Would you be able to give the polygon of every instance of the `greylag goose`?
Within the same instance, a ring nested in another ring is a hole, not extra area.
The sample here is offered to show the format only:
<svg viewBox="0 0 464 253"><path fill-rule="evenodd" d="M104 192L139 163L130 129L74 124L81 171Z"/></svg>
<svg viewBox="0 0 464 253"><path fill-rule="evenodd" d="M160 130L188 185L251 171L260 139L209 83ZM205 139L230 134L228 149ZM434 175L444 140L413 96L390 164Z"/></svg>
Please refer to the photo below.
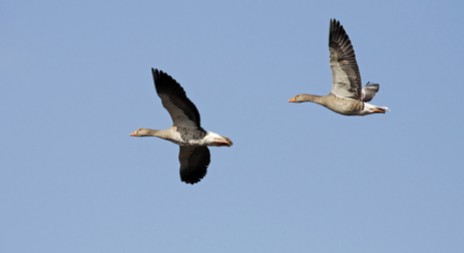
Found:
<svg viewBox="0 0 464 253"><path fill-rule="evenodd" d="M330 59L330 65L332 72L332 87L331 91L328 95L323 96L308 94L299 94L291 98L288 102L296 103L307 102L311 102L319 104L337 113L345 115L366 115L376 113L384 113L390 110L386 107L373 105L368 103L375 95L379 89L379 84L375 84L367 83L363 89L361 86L361 78L353 47L347 34L340 22L331 18L330 25L329 39Z"/></svg>
<svg viewBox="0 0 464 253"><path fill-rule="evenodd" d="M201 126L200 121L200 115L196 107L188 98L184 90L177 81L165 72L152 68L152 72L156 90L164 107L169 113L174 124L169 128L162 130L157 130L145 128L140 128L131 133L131 136L138 137L155 136L170 141L179 145L180 149L178 158L180 162L180 176L182 181L189 184L194 184L200 181L206 174L208 166L210 162L210 153L207 146L230 146L233 144L230 139L213 132L204 130Z"/></svg>

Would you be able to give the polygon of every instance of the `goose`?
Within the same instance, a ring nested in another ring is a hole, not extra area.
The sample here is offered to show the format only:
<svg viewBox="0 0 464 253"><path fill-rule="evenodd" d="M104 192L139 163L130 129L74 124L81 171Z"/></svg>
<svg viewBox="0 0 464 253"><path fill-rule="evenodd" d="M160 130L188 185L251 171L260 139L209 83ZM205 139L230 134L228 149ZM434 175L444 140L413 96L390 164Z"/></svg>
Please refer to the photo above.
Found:
<svg viewBox="0 0 464 253"><path fill-rule="evenodd" d="M129 136L138 137L156 137L167 140L179 145L180 149L178 158L180 163L180 175L181 181L190 184L194 184L203 179L207 172L207 168L210 163L210 152L207 146L225 146L230 147L234 143L228 138L202 128L200 122L200 115L196 107L186 95L185 91L176 80L166 73L160 70L151 68L156 91L161 100L162 104L169 114L173 122L172 126L163 130L158 130L146 128L140 128L132 132Z"/></svg>
<svg viewBox="0 0 464 253"><path fill-rule="evenodd" d="M377 113L384 113L390 109L387 107L374 105L367 102L373 99L375 95L379 90L380 85L375 83L368 82L363 89L361 86L361 78L353 47L349 38L343 26L336 19L330 19L329 41L330 59L330 65L332 73L332 86L331 91L328 95L322 96L310 94L299 94L289 99L290 103L312 102L323 106L337 113L344 115L358 115L360 116Z"/></svg>

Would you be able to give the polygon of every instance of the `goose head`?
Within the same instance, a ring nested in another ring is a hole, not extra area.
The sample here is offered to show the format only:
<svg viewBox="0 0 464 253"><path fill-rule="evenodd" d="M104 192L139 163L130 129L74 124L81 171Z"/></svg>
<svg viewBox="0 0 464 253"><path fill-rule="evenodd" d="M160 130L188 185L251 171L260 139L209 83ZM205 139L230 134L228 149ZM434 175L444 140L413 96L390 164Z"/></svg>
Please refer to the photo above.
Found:
<svg viewBox="0 0 464 253"><path fill-rule="evenodd" d="M323 104L325 99L323 96L316 95L310 94L297 94L297 95L289 99L288 102L293 103L312 102L318 103L319 104Z"/></svg>
<svg viewBox="0 0 464 253"><path fill-rule="evenodd" d="M299 103L304 102L303 100L303 96L302 96L299 94L289 99L288 102L293 103Z"/></svg>
<svg viewBox="0 0 464 253"><path fill-rule="evenodd" d="M130 136L137 137L153 136L157 136L155 134L156 130L149 129L145 128L139 128L131 133Z"/></svg>

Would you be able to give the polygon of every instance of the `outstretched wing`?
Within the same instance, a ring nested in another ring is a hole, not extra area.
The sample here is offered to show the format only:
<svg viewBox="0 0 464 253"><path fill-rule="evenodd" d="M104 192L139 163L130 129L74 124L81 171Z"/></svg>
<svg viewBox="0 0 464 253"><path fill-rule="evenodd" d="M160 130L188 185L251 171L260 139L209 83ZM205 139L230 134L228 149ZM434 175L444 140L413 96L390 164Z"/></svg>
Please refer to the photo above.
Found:
<svg viewBox="0 0 464 253"><path fill-rule="evenodd" d="M330 60L330 64L332 72L332 93L340 97L359 99L361 98L361 78L353 47L347 34L340 22L332 18L330 24L329 40Z"/></svg>
<svg viewBox="0 0 464 253"><path fill-rule="evenodd" d="M200 128L200 115L195 105L190 101L185 92L178 82L165 72L152 68L152 72L156 90L158 94L162 101L163 105L169 113L173 121L174 125L182 127L195 128Z"/></svg>
<svg viewBox="0 0 464 253"><path fill-rule="evenodd" d="M204 146L180 146L179 156L180 166L180 176L182 181L189 184L194 184L198 182L205 176L207 172L207 168L210 162L210 153L208 147Z"/></svg>

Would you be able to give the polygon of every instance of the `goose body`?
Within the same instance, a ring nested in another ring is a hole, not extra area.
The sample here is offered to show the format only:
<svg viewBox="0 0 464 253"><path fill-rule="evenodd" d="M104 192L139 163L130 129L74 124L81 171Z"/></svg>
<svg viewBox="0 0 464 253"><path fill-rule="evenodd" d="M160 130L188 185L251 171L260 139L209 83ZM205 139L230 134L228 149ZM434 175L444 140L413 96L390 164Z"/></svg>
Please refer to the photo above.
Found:
<svg viewBox="0 0 464 253"><path fill-rule="evenodd" d="M291 98L288 102L296 103L307 102L311 102L319 104L337 113L344 115L357 115L361 116L376 113L384 113L390 110L386 107L366 103L373 99L375 95L379 90L379 84L375 84L367 83L363 89L361 86L361 78L353 47L347 34L340 22L332 18L330 24L329 39L330 61L330 65L332 72L332 87L331 91L328 95L323 96L308 94L299 94Z"/></svg>
<svg viewBox="0 0 464 253"><path fill-rule="evenodd" d="M140 128L131 133L131 136L138 137L145 137L149 136L161 138L172 142L181 146L232 146L232 141L226 137L225 137L213 132L197 129L182 127L178 127L174 125L169 128L161 130L158 130L146 128Z"/></svg>
<svg viewBox="0 0 464 253"><path fill-rule="evenodd" d="M200 181L206 174L210 161L210 153L207 146L231 146L233 143L229 138L210 131L204 130L200 124L200 115L195 105L187 97L182 87L170 76L164 72L156 69L152 69L155 86L158 95L161 99L163 105L170 115L174 124L166 129L161 130L145 128L139 128L129 135L136 137L158 137L172 142L180 146L179 152L180 170L181 180L186 183L194 184Z"/></svg>

